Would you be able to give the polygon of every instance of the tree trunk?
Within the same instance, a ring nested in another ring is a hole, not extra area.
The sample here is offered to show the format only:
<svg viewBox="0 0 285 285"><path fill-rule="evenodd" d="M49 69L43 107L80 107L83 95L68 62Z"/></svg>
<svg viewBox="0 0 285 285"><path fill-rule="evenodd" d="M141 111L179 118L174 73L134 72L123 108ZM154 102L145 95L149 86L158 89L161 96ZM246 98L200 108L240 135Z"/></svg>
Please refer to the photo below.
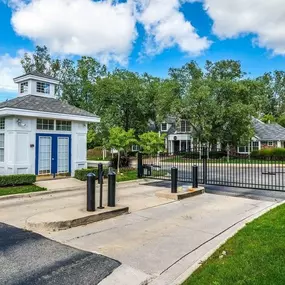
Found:
<svg viewBox="0 0 285 285"><path fill-rule="evenodd" d="M118 151L118 155L117 168L117 174L121 173L120 172L120 151Z"/></svg>

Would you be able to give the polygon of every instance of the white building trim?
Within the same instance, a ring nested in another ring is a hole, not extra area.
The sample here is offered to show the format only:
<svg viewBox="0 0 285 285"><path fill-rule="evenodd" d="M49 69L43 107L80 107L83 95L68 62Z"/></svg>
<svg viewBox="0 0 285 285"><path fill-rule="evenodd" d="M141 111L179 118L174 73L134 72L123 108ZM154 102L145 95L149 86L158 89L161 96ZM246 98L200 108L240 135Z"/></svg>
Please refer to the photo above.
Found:
<svg viewBox="0 0 285 285"><path fill-rule="evenodd" d="M7 116L23 116L28 117L45 118L49 118L62 120L66 120L84 122L90 122L99 123L101 118L97 117L85 116L66 114L58 113L46 112L23 109L7 108L3 108L1 109L0 110L0 117Z"/></svg>

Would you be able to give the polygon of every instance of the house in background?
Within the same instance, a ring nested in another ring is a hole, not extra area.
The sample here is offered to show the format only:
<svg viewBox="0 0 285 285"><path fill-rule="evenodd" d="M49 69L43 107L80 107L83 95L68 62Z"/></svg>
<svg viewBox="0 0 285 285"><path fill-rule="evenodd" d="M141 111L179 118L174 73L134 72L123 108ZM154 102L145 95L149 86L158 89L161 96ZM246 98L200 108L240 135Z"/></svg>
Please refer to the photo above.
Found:
<svg viewBox="0 0 285 285"><path fill-rule="evenodd" d="M246 154L250 153L255 150L260 150L264 148L284 148L285 146L285 128L280 125L276 123L272 124L267 124L255 118L253 118L253 127L255 132L255 136L254 136L249 144L245 146L239 146L237 152L242 154L242 153Z"/></svg>
<svg viewBox="0 0 285 285"><path fill-rule="evenodd" d="M166 148L169 153L175 153L179 152L190 151L196 148L200 144L192 137L192 130L189 121L185 120L180 120L178 123L174 117L168 117L161 125L160 132L166 134ZM285 147L285 128L284 128L278 124L266 124L259 120L253 117L253 126L255 134L250 143L245 146L241 146L237 148L237 152L241 154L248 154L255 150L259 150L263 148L268 148ZM213 149L217 149L221 148L219 142Z"/></svg>
<svg viewBox="0 0 285 285"><path fill-rule="evenodd" d="M47 175L55 177L57 175L73 175L76 169L86 168L87 152L87 126L88 122L100 122L99 118L93 114L77 108L55 98L55 91L59 81L52 77L34 72L18 77L13 80L18 84L18 94L17 98L0 103L0 174L26 174Z"/></svg>
<svg viewBox="0 0 285 285"><path fill-rule="evenodd" d="M173 117L168 117L161 125L160 129L160 133L165 134L166 134L166 148L169 153L176 153L182 151L188 151L194 148L194 140L192 135L191 134L191 127L188 120L181 120L181 121L177 123L175 118Z"/></svg>

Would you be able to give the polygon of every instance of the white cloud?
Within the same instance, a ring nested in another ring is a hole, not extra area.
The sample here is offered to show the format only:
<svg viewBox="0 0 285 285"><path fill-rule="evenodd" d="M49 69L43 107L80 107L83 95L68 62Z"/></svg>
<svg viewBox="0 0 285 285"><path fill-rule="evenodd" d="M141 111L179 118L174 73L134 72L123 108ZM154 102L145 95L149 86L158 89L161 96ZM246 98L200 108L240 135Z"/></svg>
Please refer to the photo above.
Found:
<svg viewBox="0 0 285 285"><path fill-rule="evenodd" d="M22 56L24 55L24 51L20 50L15 57L10 56L9 54L5 54L0 56L0 92L16 92L17 90L17 85L13 82L13 78L14 78L22 74L23 72L20 61Z"/></svg>
<svg viewBox="0 0 285 285"><path fill-rule="evenodd" d="M13 0L20 5L13 9L12 24L17 34L27 37L38 44L46 44L52 52L61 54L80 55L92 55L104 61L114 60L122 64L126 62L137 34L135 26L136 22L131 2L120 3L109 0L95 2L91 0L32 0L25 4L25 1Z"/></svg>
<svg viewBox="0 0 285 285"><path fill-rule="evenodd" d="M48 46L52 53L76 55L89 55L94 56L105 63L112 61L125 64L132 50L133 44L137 37L136 24L138 20L144 27L147 34L145 49L146 54L153 55L161 52L165 49L176 45L186 54L197 55L209 47L210 43L205 37L201 38L190 23L179 10L183 3L196 1L194 0L127 0L123 3L116 0L103 0L99 1L87 0L7 0L13 9L12 24L17 34L28 38L37 44Z"/></svg>
<svg viewBox="0 0 285 285"><path fill-rule="evenodd" d="M138 17L139 22L143 24L148 37L145 47L146 54L153 55L160 53L165 49L170 48L177 45L182 51L190 55L198 55L203 51L209 47L211 43L204 37L199 36L190 22L186 20L183 14L180 10L182 3L187 2L193 2L193 0L149 0L136 0L139 12Z"/></svg>
<svg viewBox="0 0 285 285"><path fill-rule="evenodd" d="M208 0L204 0L204 7L208 14L214 20L213 31L214 33L221 38L234 38L246 34L252 34L257 35L253 42L262 47L272 50L274 54L278 54L285 55L285 9L284 0Z"/></svg>

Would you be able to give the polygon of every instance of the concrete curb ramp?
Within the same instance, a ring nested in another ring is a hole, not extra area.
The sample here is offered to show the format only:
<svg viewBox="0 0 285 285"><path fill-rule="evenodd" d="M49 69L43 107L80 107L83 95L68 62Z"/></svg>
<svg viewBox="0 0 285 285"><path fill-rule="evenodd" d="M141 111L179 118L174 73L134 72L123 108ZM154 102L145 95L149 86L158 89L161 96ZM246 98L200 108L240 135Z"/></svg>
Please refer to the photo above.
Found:
<svg viewBox="0 0 285 285"><path fill-rule="evenodd" d="M88 212L82 209L74 208L66 208L50 212L39 214L31 217L26 220L26 229L31 230L38 231L42 230L47 231L56 231L63 230L74 227L85 225L96 222L112 218L129 212L129 208L124 206L117 206L111 208L107 207L102 210L98 210L94 212Z"/></svg>

